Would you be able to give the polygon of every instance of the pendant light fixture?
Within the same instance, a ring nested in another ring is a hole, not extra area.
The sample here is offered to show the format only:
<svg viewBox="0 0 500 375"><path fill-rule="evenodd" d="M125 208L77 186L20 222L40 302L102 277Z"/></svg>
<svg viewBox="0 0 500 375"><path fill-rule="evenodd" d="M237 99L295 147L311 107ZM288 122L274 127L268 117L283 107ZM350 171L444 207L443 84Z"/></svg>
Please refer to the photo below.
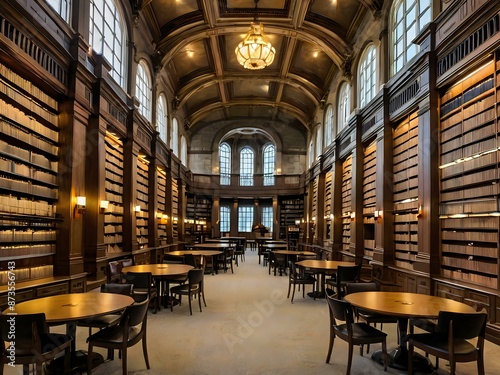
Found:
<svg viewBox="0 0 500 375"><path fill-rule="evenodd" d="M265 36L264 31L263 24L257 22L257 5L260 0L255 0L255 13L254 22L251 22L250 29L245 37L238 45L235 50L236 56L238 61L245 69L256 70L262 69L272 64L276 52L274 47L270 43L269 39Z"/></svg>

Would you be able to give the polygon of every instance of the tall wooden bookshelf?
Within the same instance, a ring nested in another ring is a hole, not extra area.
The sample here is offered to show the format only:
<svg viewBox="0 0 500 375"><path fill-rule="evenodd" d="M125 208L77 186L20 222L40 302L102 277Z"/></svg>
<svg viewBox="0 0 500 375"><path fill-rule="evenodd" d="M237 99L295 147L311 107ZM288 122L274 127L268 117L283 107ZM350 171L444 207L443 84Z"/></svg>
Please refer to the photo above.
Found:
<svg viewBox="0 0 500 375"><path fill-rule="evenodd" d="M472 75L448 89L441 97L440 170L440 181L441 197L440 201L441 233L441 272L442 276L495 289L498 287L499 208L500 191L498 186L499 178L499 114L500 83L495 84L500 76L500 63L497 59L486 64Z"/></svg>
<svg viewBox="0 0 500 375"><path fill-rule="evenodd" d="M413 269L413 264L416 258L418 251L418 139L418 118L414 113L397 125L393 132L393 184L394 220L393 225L395 256L395 262L396 266L407 269Z"/></svg>
<svg viewBox="0 0 500 375"><path fill-rule="evenodd" d="M135 209L136 221L136 236L139 247L139 249L148 245L148 226L149 196L148 191L149 181L148 177L149 171L149 162L146 156L140 154L137 159L137 172L136 177L137 201L136 206L139 210Z"/></svg>
<svg viewBox="0 0 500 375"><path fill-rule="evenodd" d="M179 207L179 195L178 184L177 179L173 178L171 179L172 185L172 215L173 243L178 242L179 237L178 234Z"/></svg>
<svg viewBox="0 0 500 375"><path fill-rule="evenodd" d="M110 201L106 210L104 220L104 241L107 246L107 253L118 253L123 252L123 215L124 211L123 200L123 177L124 173L123 166L123 143L121 139L117 137L115 133L111 129L106 132L105 141L106 160L105 165L105 190L106 200Z"/></svg>
<svg viewBox="0 0 500 375"><path fill-rule="evenodd" d="M311 213L311 218L313 231L312 236L313 240L316 241L317 239L317 230L316 226L317 226L319 221L318 214L318 183L319 177L315 177L313 181L312 182L312 192Z"/></svg>
<svg viewBox="0 0 500 375"><path fill-rule="evenodd" d="M160 241L160 245L166 244L167 238L167 224L168 220L166 212L166 174L164 170L158 167L156 171L157 177L157 200L158 204L157 208L159 217L162 216L157 220L158 224L158 240Z"/></svg>
<svg viewBox="0 0 500 375"><path fill-rule="evenodd" d="M302 222L304 218L304 199L301 195L296 197L280 197L279 202L280 238L286 239L286 236L288 227L296 225L296 221Z"/></svg>
<svg viewBox="0 0 500 375"><path fill-rule="evenodd" d="M210 196L189 194L187 197L186 214L186 224L185 226L187 233L195 237L198 242L201 236L210 236L212 228L212 197Z"/></svg>
<svg viewBox="0 0 500 375"><path fill-rule="evenodd" d="M351 200L352 190L352 155L349 155L342 163L342 188L341 186L342 196L342 250L346 252L350 251L351 233L350 229L351 227L351 216L352 204Z"/></svg>
<svg viewBox="0 0 500 375"><path fill-rule="evenodd" d="M56 204L58 197L58 182L59 126L58 121L59 103L32 83L22 78L12 71L0 64L0 253L0 285L6 285L9 280L9 271L15 271L16 282L52 277L57 233Z"/></svg>
<svg viewBox="0 0 500 375"><path fill-rule="evenodd" d="M363 219L364 257L369 260L373 260L373 253L375 246L375 222L376 200L376 141L372 141L368 146L364 148L363 169Z"/></svg>
<svg viewBox="0 0 500 375"><path fill-rule="evenodd" d="M324 246L333 244L333 234L332 230L333 230L332 226L333 222L332 217L333 217L332 198L332 181L333 175L332 171L328 171L325 175L325 189L324 196L325 194L324 207L325 224L324 239Z"/></svg>

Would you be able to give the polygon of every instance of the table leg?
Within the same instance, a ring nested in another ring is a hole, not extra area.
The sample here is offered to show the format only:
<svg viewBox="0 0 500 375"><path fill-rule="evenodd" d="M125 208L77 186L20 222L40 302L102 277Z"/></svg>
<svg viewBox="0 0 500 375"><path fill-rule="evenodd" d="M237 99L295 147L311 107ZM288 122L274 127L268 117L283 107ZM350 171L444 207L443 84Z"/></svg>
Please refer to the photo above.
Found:
<svg viewBox="0 0 500 375"><path fill-rule="evenodd" d="M398 318L398 324L399 346L388 353L389 357L389 361L388 366L399 370L408 371L408 359L407 336L408 318ZM415 371L426 373L432 373L434 369L430 362L426 357L414 352L413 359L413 367ZM373 353L371 359L383 365L384 361L382 350L378 350Z"/></svg>

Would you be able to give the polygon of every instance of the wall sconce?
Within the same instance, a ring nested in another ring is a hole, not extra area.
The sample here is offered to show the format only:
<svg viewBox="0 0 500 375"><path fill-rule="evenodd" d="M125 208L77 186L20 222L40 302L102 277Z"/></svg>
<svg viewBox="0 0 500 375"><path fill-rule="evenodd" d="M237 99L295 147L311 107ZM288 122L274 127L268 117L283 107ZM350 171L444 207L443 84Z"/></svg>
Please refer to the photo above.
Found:
<svg viewBox="0 0 500 375"><path fill-rule="evenodd" d="M423 209L422 205L419 205L418 207L417 218L422 218L423 214Z"/></svg>
<svg viewBox="0 0 500 375"><path fill-rule="evenodd" d="M74 208L74 218L77 218L77 214L81 215L85 213L86 203L86 197L84 196L77 196L76 199L76 204Z"/></svg>
<svg viewBox="0 0 500 375"><path fill-rule="evenodd" d="M100 212L102 213L106 213L104 212L108 209L109 203L109 201L105 200L101 200L100 203Z"/></svg>
<svg viewBox="0 0 500 375"><path fill-rule="evenodd" d="M295 223L297 226L300 225L300 219L296 219L298 220L295 220Z"/></svg>
<svg viewBox="0 0 500 375"><path fill-rule="evenodd" d="M136 213L141 212L141 207L140 205L136 205L134 208L134 212Z"/></svg>
<svg viewBox="0 0 500 375"><path fill-rule="evenodd" d="M378 220L378 219L382 218L383 211L381 210L375 210L374 213L374 217L377 222Z"/></svg>
<svg viewBox="0 0 500 375"><path fill-rule="evenodd" d="M353 211L354 212L350 212L350 216L352 222L353 221L355 220L355 212Z"/></svg>

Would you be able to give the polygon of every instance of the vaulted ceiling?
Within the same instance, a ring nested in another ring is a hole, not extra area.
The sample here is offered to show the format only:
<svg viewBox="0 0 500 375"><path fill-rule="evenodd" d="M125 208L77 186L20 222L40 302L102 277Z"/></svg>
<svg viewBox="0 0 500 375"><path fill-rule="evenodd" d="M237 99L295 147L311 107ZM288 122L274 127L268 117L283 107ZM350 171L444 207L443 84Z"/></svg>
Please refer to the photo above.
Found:
<svg viewBox="0 0 500 375"><path fill-rule="evenodd" d="M306 132L311 126L316 110L323 105L334 77L338 74L348 73L352 54L353 39L359 26L367 12L375 14L380 10L383 0L260 0L256 5L254 0L132 0L145 17L154 39L158 66L168 71L169 83L174 92L174 110L181 113L185 119L184 127L192 134L213 123L235 124L235 127L254 122L283 123ZM270 66L260 70L249 70L242 67L236 59L235 48L249 30L250 23L255 20L264 24L264 30L276 50L275 60Z"/></svg>

